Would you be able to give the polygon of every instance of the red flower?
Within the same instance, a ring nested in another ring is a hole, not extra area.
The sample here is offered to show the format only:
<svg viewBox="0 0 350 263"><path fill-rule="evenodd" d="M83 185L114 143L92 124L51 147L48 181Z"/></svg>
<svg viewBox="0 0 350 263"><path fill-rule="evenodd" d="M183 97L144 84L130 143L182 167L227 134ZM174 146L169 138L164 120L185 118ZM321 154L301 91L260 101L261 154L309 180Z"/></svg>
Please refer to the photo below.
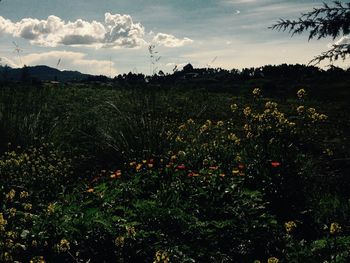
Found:
<svg viewBox="0 0 350 263"><path fill-rule="evenodd" d="M181 170L185 170L186 168L186 167L183 163L182 165L178 165L177 168L177 169Z"/></svg>
<svg viewBox="0 0 350 263"><path fill-rule="evenodd" d="M276 161L272 162L271 161L271 166L275 168L280 166L282 164L279 162L274 162Z"/></svg>

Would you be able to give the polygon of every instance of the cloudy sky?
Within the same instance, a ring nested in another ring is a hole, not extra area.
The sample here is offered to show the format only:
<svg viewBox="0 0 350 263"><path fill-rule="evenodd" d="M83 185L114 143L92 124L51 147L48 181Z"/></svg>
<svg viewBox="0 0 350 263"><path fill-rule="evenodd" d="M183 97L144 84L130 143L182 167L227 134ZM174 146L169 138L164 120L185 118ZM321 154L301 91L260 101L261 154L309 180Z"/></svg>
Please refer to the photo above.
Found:
<svg viewBox="0 0 350 263"><path fill-rule="evenodd" d="M273 31L267 28L280 18L297 18L301 13L323 4L318 0L1 0L0 5L0 55L2 63L15 67L26 65L46 65L64 70L78 70L85 73L112 75L133 71L149 74L151 70L148 46L153 44L160 59L156 64L157 69L170 73L175 65L179 66L190 63L196 67L221 67L227 69L285 63L306 63L319 53L327 49L331 39L307 42L307 35L296 36L292 38L286 33Z"/></svg>

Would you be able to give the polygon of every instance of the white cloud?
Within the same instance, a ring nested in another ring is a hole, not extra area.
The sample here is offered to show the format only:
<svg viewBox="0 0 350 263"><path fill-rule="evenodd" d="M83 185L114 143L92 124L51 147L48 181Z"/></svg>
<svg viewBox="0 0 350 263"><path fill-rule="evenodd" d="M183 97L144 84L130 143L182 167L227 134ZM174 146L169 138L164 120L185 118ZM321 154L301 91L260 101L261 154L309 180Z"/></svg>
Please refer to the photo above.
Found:
<svg viewBox="0 0 350 263"><path fill-rule="evenodd" d="M175 36L169 34L161 33L157 33L153 38L153 42L159 45L161 45L167 47L179 47L184 46L184 45L193 43L193 40L190 39L185 37L186 38L180 39L175 37Z"/></svg>
<svg viewBox="0 0 350 263"><path fill-rule="evenodd" d="M58 60L61 59L59 68L60 70L64 69L75 70L95 75L100 75L100 74L108 76L111 74L113 76L119 73L118 72L115 66L115 63L108 60L104 60L88 59L86 54L80 52L60 51L50 51L52 52L37 53L33 53L22 57L23 62L28 66L41 65L46 65L56 67Z"/></svg>
<svg viewBox="0 0 350 263"><path fill-rule="evenodd" d="M132 48L139 47L145 44L144 35L144 27L139 23L134 23L130 15L123 15L106 13L104 22L92 21L86 21L79 19L73 22L69 21L67 22L56 16L51 15L45 20L39 20L35 18L25 18L17 22L13 22L0 16L0 33L10 34L15 37L20 37L29 40L31 43L43 46L54 47L61 45L70 45L68 46L80 45L100 47L123 47Z"/></svg>
<svg viewBox="0 0 350 263"><path fill-rule="evenodd" d="M333 44L338 45L350 44L350 36L344 36L342 37L337 41Z"/></svg>

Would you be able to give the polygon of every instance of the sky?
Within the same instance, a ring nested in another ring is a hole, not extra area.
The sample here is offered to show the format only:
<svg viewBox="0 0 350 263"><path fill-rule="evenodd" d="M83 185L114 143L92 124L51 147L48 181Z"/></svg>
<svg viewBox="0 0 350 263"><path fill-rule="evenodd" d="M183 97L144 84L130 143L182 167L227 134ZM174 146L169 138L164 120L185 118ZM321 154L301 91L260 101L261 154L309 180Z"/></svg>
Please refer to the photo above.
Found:
<svg viewBox="0 0 350 263"><path fill-rule="evenodd" d="M310 0L1 0L0 5L0 53L1 63L14 67L45 65L63 70L76 70L89 74L113 76L129 72L149 74L156 71L172 72L175 66L180 67L190 62L194 67L219 67L227 69L262 66L268 64L295 63L306 64L315 56L326 50L332 42L332 38L308 41L307 34L292 37L286 32L274 31L268 28L280 18L296 19L301 13L309 11L314 7L322 6L322 1ZM149 45L153 45L154 59L150 57ZM345 67L349 67L346 61L338 65Z"/></svg>

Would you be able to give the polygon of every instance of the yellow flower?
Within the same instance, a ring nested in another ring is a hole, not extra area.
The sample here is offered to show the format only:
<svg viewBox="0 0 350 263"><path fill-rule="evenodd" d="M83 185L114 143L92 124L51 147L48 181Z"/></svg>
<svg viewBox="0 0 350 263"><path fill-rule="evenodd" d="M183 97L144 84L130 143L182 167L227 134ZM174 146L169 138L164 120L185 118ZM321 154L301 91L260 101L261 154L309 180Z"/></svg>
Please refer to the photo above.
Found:
<svg viewBox="0 0 350 263"><path fill-rule="evenodd" d="M255 88L252 92L252 93L254 97L259 97L261 94L261 90L259 88Z"/></svg>
<svg viewBox="0 0 350 263"><path fill-rule="evenodd" d="M341 232L341 227L338 223L334 222L332 224L331 222L330 229L330 234L335 234Z"/></svg>
<svg viewBox="0 0 350 263"><path fill-rule="evenodd" d="M187 124L191 125L194 124L193 118L192 120L191 118L187 120Z"/></svg>
<svg viewBox="0 0 350 263"><path fill-rule="evenodd" d="M279 261L279 259L275 257L270 257L267 262L268 263L278 263Z"/></svg>
<svg viewBox="0 0 350 263"><path fill-rule="evenodd" d="M218 121L217 124L218 127L220 127L224 125L224 122L222 121Z"/></svg>
<svg viewBox="0 0 350 263"><path fill-rule="evenodd" d="M11 208L10 207L9 212L10 217L14 217L15 216L17 211L16 208Z"/></svg>
<svg viewBox="0 0 350 263"><path fill-rule="evenodd" d="M334 152L330 149L328 148L324 150L323 153L327 154L329 156L333 156L334 154Z"/></svg>
<svg viewBox="0 0 350 263"><path fill-rule="evenodd" d="M4 219L3 213L0 213L0 231L4 231L5 227L7 224L7 220Z"/></svg>
<svg viewBox="0 0 350 263"><path fill-rule="evenodd" d="M59 244L59 250L63 252L65 252L69 250L70 250L70 242L66 239L62 239Z"/></svg>
<svg viewBox="0 0 350 263"><path fill-rule="evenodd" d="M243 113L247 118L250 114L251 116L251 111L252 111L250 107L249 106L245 108L244 108Z"/></svg>
<svg viewBox="0 0 350 263"><path fill-rule="evenodd" d="M122 236L118 236L115 240L115 245L119 248L123 248L125 244L125 238Z"/></svg>
<svg viewBox="0 0 350 263"><path fill-rule="evenodd" d="M268 109L275 110L277 107L279 105L275 102L268 101L267 103L266 101L265 108Z"/></svg>
<svg viewBox="0 0 350 263"><path fill-rule="evenodd" d="M305 90L304 89L300 89L297 91L297 95L299 99L303 99L306 95L307 94Z"/></svg>
<svg viewBox="0 0 350 263"><path fill-rule="evenodd" d="M228 135L228 138L229 140L234 142L235 145L239 145L240 144L240 140L235 134L231 133Z"/></svg>
<svg viewBox="0 0 350 263"><path fill-rule="evenodd" d="M45 263L44 257L42 256L38 256L40 257L35 257L29 261L31 262L29 263Z"/></svg>
<svg viewBox="0 0 350 263"><path fill-rule="evenodd" d="M10 189L10 191L6 196L7 199L9 200L13 200L15 196L16 192L13 188L11 191Z"/></svg>
<svg viewBox="0 0 350 263"><path fill-rule="evenodd" d="M289 234L290 233L297 227L296 223L293 221L289 221L284 224L286 232Z"/></svg>
<svg viewBox="0 0 350 263"><path fill-rule="evenodd" d="M241 171L237 169L233 169L232 171L232 175L234 175L234 176L239 174L240 172Z"/></svg>
<svg viewBox="0 0 350 263"><path fill-rule="evenodd" d="M298 106L297 108L297 112L300 114L304 112L305 111L305 107L301 105L302 106Z"/></svg>
<svg viewBox="0 0 350 263"><path fill-rule="evenodd" d="M231 104L230 107L232 112L236 112L238 108L238 105L234 103L235 104Z"/></svg>
<svg viewBox="0 0 350 263"><path fill-rule="evenodd" d="M32 204L28 203L26 204L24 204L24 210L28 211L32 209Z"/></svg>
<svg viewBox="0 0 350 263"><path fill-rule="evenodd" d="M127 231L129 237L135 237L136 235L136 231L134 227L126 227L126 231Z"/></svg>
<svg viewBox="0 0 350 263"><path fill-rule="evenodd" d="M186 126L187 125L183 124L179 126L178 129L183 131L186 130Z"/></svg>
<svg viewBox="0 0 350 263"><path fill-rule="evenodd" d="M55 209L55 205L51 203L50 202L47 208L47 212L49 216L50 215L53 214Z"/></svg>
<svg viewBox="0 0 350 263"><path fill-rule="evenodd" d="M27 198L29 195L29 193L25 191L21 191L23 192L20 192L20 198L22 199L23 198Z"/></svg>

